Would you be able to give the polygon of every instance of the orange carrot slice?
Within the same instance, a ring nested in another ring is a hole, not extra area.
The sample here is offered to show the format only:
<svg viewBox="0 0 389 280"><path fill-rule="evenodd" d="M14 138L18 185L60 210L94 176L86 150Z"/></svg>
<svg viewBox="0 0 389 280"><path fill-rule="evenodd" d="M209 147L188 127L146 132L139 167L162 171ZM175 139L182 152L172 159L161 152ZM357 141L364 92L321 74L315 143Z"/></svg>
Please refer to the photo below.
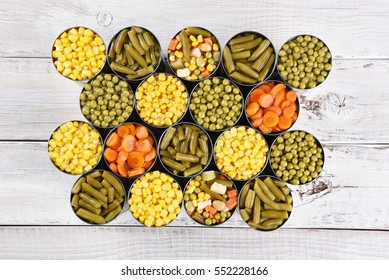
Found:
<svg viewBox="0 0 389 280"><path fill-rule="evenodd" d="M150 151L144 156L144 158L146 162L151 161L156 157L156 149L152 147L151 147Z"/></svg>
<svg viewBox="0 0 389 280"><path fill-rule="evenodd" d="M286 97L286 91L287 90L283 89L279 91L276 97L273 105L278 106L278 108L281 104L283 100L284 101Z"/></svg>
<svg viewBox="0 0 389 280"><path fill-rule="evenodd" d="M151 161L145 161L143 168L146 170L148 170L151 166L153 164L153 160L149 160Z"/></svg>
<svg viewBox="0 0 389 280"><path fill-rule="evenodd" d="M295 91L291 90L287 92L286 96L287 100L291 101L292 102L296 101L297 97L297 95Z"/></svg>
<svg viewBox="0 0 389 280"><path fill-rule="evenodd" d="M104 156L107 161L110 162L114 162L116 159L118 154L117 151L111 148L107 148L104 152Z"/></svg>
<svg viewBox="0 0 389 280"><path fill-rule="evenodd" d="M113 162L109 164L109 167L111 170L112 171L115 173L118 173L118 168L116 163Z"/></svg>
<svg viewBox="0 0 389 280"><path fill-rule="evenodd" d="M291 119L292 119L292 122L295 122L296 121L298 116L297 112L294 112L294 113Z"/></svg>
<svg viewBox="0 0 389 280"><path fill-rule="evenodd" d="M255 120L259 118L262 118L263 114L263 110L264 109L260 108L258 110L254 115L250 116L251 121L252 120Z"/></svg>
<svg viewBox="0 0 389 280"><path fill-rule="evenodd" d="M282 115L279 119L278 125L281 130L285 130L289 128L290 128L290 127L292 123L292 122L291 118L289 118L284 115Z"/></svg>
<svg viewBox="0 0 389 280"><path fill-rule="evenodd" d="M273 112L267 112L263 117L263 123L266 127L271 128L277 125L279 118L277 114Z"/></svg>
<svg viewBox="0 0 389 280"><path fill-rule="evenodd" d="M135 136L131 134L129 134L125 136L122 142L122 149L127 152L131 152L135 150L135 146L136 140Z"/></svg>
<svg viewBox="0 0 389 280"><path fill-rule="evenodd" d="M154 138L150 135L145 138L150 142L151 145L155 144L154 143Z"/></svg>
<svg viewBox="0 0 389 280"><path fill-rule="evenodd" d="M257 102L259 98L261 95L266 93L265 91L259 88L257 88L253 90L250 95L249 100L251 102Z"/></svg>
<svg viewBox="0 0 389 280"><path fill-rule="evenodd" d="M267 134L271 133L271 129L267 127L263 124L259 126L259 128L263 133Z"/></svg>
<svg viewBox="0 0 389 280"><path fill-rule="evenodd" d="M114 147L118 145L118 143L120 147L120 138L116 132L114 132L108 137L107 142L107 146L112 147Z"/></svg>
<svg viewBox="0 0 389 280"><path fill-rule="evenodd" d="M271 106L268 108L264 109L264 113L266 114L268 112L273 112L277 114L279 116L283 115L282 114L282 111L280 107L272 105L273 106Z"/></svg>
<svg viewBox="0 0 389 280"><path fill-rule="evenodd" d="M202 71L200 75L204 78L209 76L210 75L210 71L206 69L203 71Z"/></svg>
<svg viewBox="0 0 389 280"><path fill-rule="evenodd" d="M116 157L116 162L119 164L121 164L125 162L126 162L127 159L129 154L125 151L123 150L119 152L117 158Z"/></svg>
<svg viewBox="0 0 389 280"><path fill-rule="evenodd" d="M127 160L128 165L132 168L138 168L143 166L144 164L144 157L142 153L137 151L135 151L130 153L129 154Z"/></svg>
<svg viewBox="0 0 389 280"><path fill-rule="evenodd" d="M141 125L139 125L136 127L135 134L138 139L143 139L147 138L148 134L148 132L147 128Z"/></svg>
<svg viewBox="0 0 389 280"><path fill-rule="evenodd" d="M248 116L252 116L253 115L257 112L259 108L259 104L256 102L251 102L253 103L249 103L246 108L246 112Z"/></svg>
<svg viewBox="0 0 389 280"><path fill-rule="evenodd" d="M292 118L293 115L295 111L296 110L292 107L294 106L290 106L286 107L283 111L283 115L284 115L288 118Z"/></svg>
<svg viewBox="0 0 389 280"><path fill-rule="evenodd" d="M129 134L136 136L135 135L135 125L131 123L127 123L125 124L129 130Z"/></svg>
<svg viewBox="0 0 389 280"><path fill-rule="evenodd" d="M122 125L117 128L117 132L118 136L122 138L129 134L130 132L129 128L127 127L129 126L123 125Z"/></svg>
<svg viewBox="0 0 389 280"><path fill-rule="evenodd" d="M281 83L276 85L271 89L272 90L268 93L274 98L275 98L279 92L281 90L285 88L285 85Z"/></svg>
<svg viewBox="0 0 389 280"><path fill-rule="evenodd" d="M147 138L145 139L139 140L135 145L137 150L145 154L146 154L151 150L152 146L148 139Z"/></svg>
<svg viewBox="0 0 389 280"><path fill-rule="evenodd" d="M285 100L281 102L280 108L283 110L291 104L291 102L289 100L285 99Z"/></svg>
<svg viewBox="0 0 389 280"><path fill-rule="evenodd" d="M137 168L129 170L127 174L128 177L135 177L141 175L145 173L145 169L142 167L138 168Z"/></svg>
<svg viewBox="0 0 389 280"><path fill-rule="evenodd" d="M119 174L124 177L127 177L127 174L129 170L129 167L127 163L125 162L117 165Z"/></svg>
<svg viewBox="0 0 389 280"><path fill-rule="evenodd" d="M272 96L269 94L264 94L260 96L258 101L259 105L263 108L267 108L271 106L272 105L274 100Z"/></svg>
<svg viewBox="0 0 389 280"><path fill-rule="evenodd" d="M270 87L271 90L274 86L274 83L272 82L268 82L264 84Z"/></svg>
<svg viewBox="0 0 389 280"><path fill-rule="evenodd" d="M272 87L271 88L268 84L264 84L259 87L259 88L263 90L265 93L269 93L271 91Z"/></svg>
<svg viewBox="0 0 389 280"><path fill-rule="evenodd" d="M252 126L256 127L260 127L261 126L263 122L263 118L261 117L259 118L258 118L254 120L251 122Z"/></svg>

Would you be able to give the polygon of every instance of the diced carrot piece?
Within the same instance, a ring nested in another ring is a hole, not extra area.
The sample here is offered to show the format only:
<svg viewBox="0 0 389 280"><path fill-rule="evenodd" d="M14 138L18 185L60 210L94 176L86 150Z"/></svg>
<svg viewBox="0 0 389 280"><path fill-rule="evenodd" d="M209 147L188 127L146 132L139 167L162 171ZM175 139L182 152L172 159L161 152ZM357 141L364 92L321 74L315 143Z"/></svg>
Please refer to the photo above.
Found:
<svg viewBox="0 0 389 280"><path fill-rule="evenodd" d="M234 189L227 191L228 198L229 197L231 198L237 196L237 191Z"/></svg>
<svg viewBox="0 0 389 280"><path fill-rule="evenodd" d="M259 88L263 90L265 93L269 93L270 92L272 88L268 85L266 84L264 84L259 87Z"/></svg>
<svg viewBox="0 0 389 280"><path fill-rule="evenodd" d="M297 95L295 91L291 90L287 92L286 96L287 100L292 101L290 102L295 102L297 98Z"/></svg>
<svg viewBox="0 0 389 280"><path fill-rule="evenodd" d="M254 115L250 116L251 121L252 120L255 120L259 118L262 118L263 114L263 110L264 109L260 108L258 110Z"/></svg>
<svg viewBox="0 0 389 280"><path fill-rule="evenodd" d="M280 116L282 115L282 111L280 107L272 105L273 106L271 106L268 108L264 109L264 114L266 114L268 112L272 112L276 113L279 117Z"/></svg>
<svg viewBox="0 0 389 280"><path fill-rule="evenodd" d="M238 201L237 196L235 196L230 198L226 201L226 205L225 203L227 209L231 210L235 208L237 204Z"/></svg>
<svg viewBox="0 0 389 280"><path fill-rule="evenodd" d="M288 100L286 99L281 103L280 108L283 110L291 104L292 103Z"/></svg>
<svg viewBox="0 0 389 280"><path fill-rule="evenodd" d="M274 104L274 105L279 107L281 104L281 102L285 100L286 96L286 91L287 90L283 89L279 91L275 99Z"/></svg>
<svg viewBox="0 0 389 280"><path fill-rule="evenodd" d="M176 48L178 44L179 41L178 40L174 38L174 39L171 40L168 47L169 50L176 50Z"/></svg>
<svg viewBox="0 0 389 280"><path fill-rule="evenodd" d="M284 115L282 115L279 119L278 125L281 130L285 130L289 128L290 128L290 127L292 123L292 122L291 118L289 118Z"/></svg>
<svg viewBox="0 0 389 280"><path fill-rule="evenodd" d="M204 78L209 76L210 75L210 71L206 69L203 71L202 71L200 75Z"/></svg>
<svg viewBox="0 0 389 280"><path fill-rule="evenodd" d="M263 124L259 126L259 128L263 133L267 134L271 133L271 129L267 127Z"/></svg>
<svg viewBox="0 0 389 280"><path fill-rule="evenodd" d="M126 123L124 124L128 127L129 131L129 135L130 134L135 136L135 125L131 123Z"/></svg>
<svg viewBox="0 0 389 280"><path fill-rule="evenodd" d="M204 37L204 42L212 46L213 44L212 39L210 37L206 37L205 39Z"/></svg>
<svg viewBox="0 0 389 280"><path fill-rule="evenodd" d="M297 112L294 112L294 113L291 119L292 119L292 122L295 122L296 121L298 116Z"/></svg>
<svg viewBox="0 0 389 280"><path fill-rule="evenodd" d="M283 111L283 115L284 115L289 118L293 118L292 117L295 111L293 107L294 106L290 106L286 107Z"/></svg>
<svg viewBox="0 0 389 280"><path fill-rule="evenodd" d="M264 84L270 87L271 90L274 86L274 83L272 82L268 82Z"/></svg>
<svg viewBox="0 0 389 280"><path fill-rule="evenodd" d="M263 117L263 123L266 127L271 128L277 125L279 118L277 114L273 112L267 112Z"/></svg>
<svg viewBox="0 0 389 280"><path fill-rule="evenodd" d="M131 152L135 150L136 140L135 136L131 135L133 134L128 134L123 138L122 145L121 145L123 150L127 152Z"/></svg>
<svg viewBox="0 0 389 280"><path fill-rule="evenodd" d="M213 207L209 205L205 207L205 210L210 213L215 215L217 212L217 210Z"/></svg>
<svg viewBox="0 0 389 280"><path fill-rule="evenodd" d="M143 168L146 170L148 170L152 165L154 161L152 160L148 161L145 161Z"/></svg>
<svg viewBox="0 0 389 280"><path fill-rule="evenodd" d="M150 142L151 145L155 144L154 143L154 138L150 135L145 138Z"/></svg>

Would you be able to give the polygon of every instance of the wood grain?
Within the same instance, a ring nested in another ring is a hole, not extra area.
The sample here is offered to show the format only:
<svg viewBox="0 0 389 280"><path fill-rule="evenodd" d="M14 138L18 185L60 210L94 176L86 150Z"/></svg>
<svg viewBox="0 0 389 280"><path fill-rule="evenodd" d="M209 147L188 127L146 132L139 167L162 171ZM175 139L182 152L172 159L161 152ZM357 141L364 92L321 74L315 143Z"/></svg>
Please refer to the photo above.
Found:
<svg viewBox="0 0 389 280"><path fill-rule="evenodd" d="M321 141L328 142L388 143L389 112L387 108L389 103L389 97L385 90L387 82L387 76L381 74L389 69L389 61L381 60L339 60L334 63L334 68L327 81L316 89L306 91L301 94L301 111L298 121L294 127L311 132ZM50 60L46 59L17 59L0 59L0 83L2 87L0 91L0 140L47 140L54 129L63 122L76 119L85 120L79 109L79 95L82 89L82 84L70 81L62 77L57 73ZM367 84L370 92L365 92ZM18 127L18 133L15 133L15 127ZM380 125L371 125L375 123Z"/></svg>
<svg viewBox="0 0 389 280"><path fill-rule="evenodd" d="M0 32L3 36L0 42L0 56L9 57L49 57L51 47L55 38L64 30L72 26L82 25L90 27L100 34L107 44L113 35L125 26L138 25L148 28L157 36L162 46L166 49L170 38L181 29L190 25L204 26L214 32L223 46L236 33L248 30L255 30L268 36L278 49L288 39L298 34L313 34L327 42L335 57L348 58L389 58L389 49L381 47L388 44L387 32L389 8L385 0L365 1L312 1L304 0L296 3L285 0L271 1L257 1L253 0L228 2L220 0L210 1L185 1L171 0L158 4L153 0L119 1L108 1L98 4L93 0L81 1L64 0L59 4L41 0L28 3L24 1L16 1L9 5L9 1L0 0ZM112 23L106 27L99 25L96 18L99 13L113 17Z"/></svg>
<svg viewBox="0 0 389 280"><path fill-rule="evenodd" d="M314 229L280 230L269 233L264 233L249 229L201 228L163 228L157 229L118 227L117 228L75 227L8 227L0 229L0 259L69 259L73 260L82 259L223 259L335 259L389 259L389 236L387 232L377 231L321 230ZM224 250L228 239L228 250Z"/></svg>
<svg viewBox="0 0 389 280"><path fill-rule="evenodd" d="M389 150L388 146L346 145L329 144L325 146L326 158L325 169L322 176L315 183L301 187L293 187L294 207L293 213L289 221L285 224L284 228L326 228L369 229L389 229L389 187L385 182L389 182ZM3 160L0 161L0 225L84 225L74 214L69 204L70 194L70 189L78 177L62 173L53 166L47 155L47 143L35 143L1 142L0 151ZM127 210L111 224L117 225L139 225ZM184 210L170 226L198 226L186 214ZM221 226L227 227L247 227L237 212L230 220Z"/></svg>

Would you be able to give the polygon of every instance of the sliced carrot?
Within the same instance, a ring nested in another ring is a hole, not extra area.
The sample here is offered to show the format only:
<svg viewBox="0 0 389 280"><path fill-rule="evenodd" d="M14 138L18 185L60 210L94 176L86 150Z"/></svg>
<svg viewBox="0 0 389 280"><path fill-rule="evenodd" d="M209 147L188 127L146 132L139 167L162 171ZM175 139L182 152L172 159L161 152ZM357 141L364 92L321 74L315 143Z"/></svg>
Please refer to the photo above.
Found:
<svg viewBox="0 0 389 280"><path fill-rule="evenodd" d="M129 153L127 160L128 165L132 168L142 167L144 164L144 157L142 153L137 151L136 151Z"/></svg>
<svg viewBox="0 0 389 280"><path fill-rule="evenodd" d="M150 135L145 138L150 142L151 145L155 144L154 143L154 138Z"/></svg>
<svg viewBox="0 0 389 280"><path fill-rule="evenodd" d="M136 139L134 135L130 134L129 134L125 136L122 141L122 145L121 145L123 150L127 152L131 152L135 150Z"/></svg>
<svg viewBox="0 0 389 280"><path fill-rule="evenodd" d="M280 107L272 105L273 106L271 106L268 108L264 109L264 113L266 114L268 112L273 112L277 114L279 116L283 115L282 114L282 111Z"/></svg>
<svg viewBox="0 0 389 280"><path fill-rule="evenodd" d="M118 168L116 163L113 162L109 164L109 167L111 170L112 171L115 173L118 173Z"/></svg>
<svg viewBox="0 0 389 280"><path fill-rule="evenodd" d="M292 118L293 115L295 111L296 110L292 107L294 106L290 106L286 107L283 111L283 115L284 115L288 118Z"/></svg>
<svg viewBox="0 0 389 280"><path fill-rule="evenodd" d="M267 108L271 106L272 105L274 100L272 96L269 94L264 94L260 96L258 101L259 105L263 108Z"/></svg>
<svg viewBox="0 0 389 280"><path fill-rule="evenodd" d="M186 211L190 217L191 216L193 215L195 211L190 211L186 210Z"/></svg>
<svg viewBox="0 0 389 280"><path fill-rule="evenodd" d="M174 39L171 40L168 47L169 50L176 50L176 48L179 42L178 40L174 38Z"/></svg>
<svg viewBox="0 0 389 280"><path fill-rule="evenodd" d="M259 108L259 104L256 102L251 102L253 103L249 103L246 108L246 112L248 116L252 116L253 115L257 112Z"/></svg>
<svg viewBox="0 0 389 280"><path fill-rule="evenodd" d="M112 147L114 147L118 145L118 143L120 147L120 138L116 132L113 132L108 138L106 144L107 142L107 146Z"/></svg>
<svg viewBox="0 0 389 280"><path fill-rule="evenodd" d="M215 219L215 214L211 213L209 213L209 218L213 219L214 217Z"/></svg>
<svg viewBox="0 0 389 280"><path fill-rule="evenodd" d="M286 99L283 101L282 102L280 106L281 109L283 110L291 104L292 103L288 100Z"/></svg>
<svg viewBox="0 0 389 280"><path fill-rule="evenodd" d="M117 128L117 132L118 136L122 138L129 134L130 130L129 129L126 125L122 125Z"/></svg>
<svg viewBox="0 0 389 280"><path fill-rule="evenodd" d="M237 192L234 188L233 190L227 191L228 198L229 197L231 198L237 196Z"/></svg>
<svg viewBox="0 0 389 280"><path fill-rule="evenodd" d="M273 104L274 105L279 107L281 105L282 101L284 101L286 97L286 91L287 90L283 89L279 91L277 95Z"/></svg>
<svg viewBox="0 0 389 280"><path fill-rule="evenodd" d="M268 82L264 84L268 86L272 89L274 87L274 83L272 82Z"/></svg>
<svg viewBox="0 0 389 280"><path fill-rule="evenodd" d="M129 170L129 167L127 163L125 162L117 165L119 174L124 177L127 177L127 174Z"/></svg>
<svg viewBox="0 0 389 280"><path fill-rule="evenodd" d="M263 124L259 126L259 128L263 133L267 134L271 133L271 129L267 127Z"/></svg>
<svg viewBox="0 0 389 280"><path fill-rule="evenodd" d="M286 96L287 100L291 101L292 102L296 101L297 97L297 95L295 91L291 90L289 91L288 91Z"/></svg>
<svg viewBox="0 0 389 280"><path fill-rule="evenodd" d="M272 128L272 132L275 133L281 132L281 130L278 125Z"/></svg>
<svg viewBox="0 0 389 280"><path fill-rule="evenodd" d="M117 150L119 152L123 150L122 145L120 145Z"/></svg>
<svg viewBox="0 0 389 280"><path fill-rule="evenodd" d="M215 215L217 212L217 210L213 207L209 205L205 207L205 210L210 213Z"/></svg>
<svg viewBox="0 0 389 280"><path fill-rule="evenodd" d="M137 141L135 145L137 150L145 154L146 154L151 150L152 146L148 139L142 139L142 140Z"/></svg>
<svg viewBox="0 0 389 280"><path fill-rule="evenodd" d="M249 97L249 101L252 102L257 102L259 98L261 95L266 93L263 89L257 88L255 89L251 92L251 93Z"/></svg>
<svg viewBox="0 0 389 280"><path fill-rule="evenodd" d="M295 112L297 109L297 103L296 102L292 102L288 107L293 107Z"/></svg>
<svg viewBox="0 0 389 280"><path fill-rule="evenodd" d="M298 116L297 112L294 112L293 116L291 118L293 123L294 122L296 121Z"/></svg>
<svg viewBox="0 0 389 280"><path fill-rule="evenodd" d="M235 197L229 197L231 198L227 200L225 204L226 208L230 210L234 209L236 206L238 201L237 196L233 196Z"/></svg>
<svg viewBox="0 0 389 280"><path fill-rule="evenodd" d="M211 38L210 37L206 37L205 39L204 37L204 42L212 46L213 44L213 42Z"/></svg>
<svg viewBox="0 0 389 280"><path fill-rule="evenodd" d="M250 116L251 121L252 120L255 120L259 118L262 118L263 113L263 109L261 108L258 109L258 110L254 115Z"/></svg>
<svg viewBox="0 0 389 280"><path fill-rule="evenodd" d="M147 170L150 168L153 163L153 160L149 160L151 161L145 161L145 162L143 166L144 169Z"/></svg>
<svg viewBox="0 0 389 280"><path fill-rule="evenodd" d="M153 147L152 146L150 150L144 157L144 158L146 162L148 161L152 161L156 156L156 149Z"/></svg>
<svg viewBox="0 0 389 280"><path fill-rule="evenodd" d="M116 159L118 154L117 151L111 148L107 148L104 152L104 156L107 161L110 162L114 162Z"/></svg>
<svg viewBox="0 0 389 280"><path fill-rule="evenodd" d="M141 167L139 168L132 169L127 172L127 176L130 177L135 177L141 175L145 173L145 169Z"/></svg>
<svg viewBox="0 0 389 280"><path fill-rule="evenodd" d="M278 125L281 130L285 130L289 128L290 128L290 127L292 123L292 122L291 118L289 118L284 115L282 115L279 119Z"/></svg>
<svg viewBox="0 0 389 280"><path fill-rule="evenodd" d="M265 91L265 93L269 93L270 92L272 88L268 85L266 84L264 84L259 87L259 88Z"/></svg>
<svg viewBox="0 0 389 280"><path fill-rule="evenodd" d="M273 98L275 98L279 92L281 90L285 88L285 85L281 83L276 85L271 89L271 90L269 94L272 95Z"/></svg>
<svg viewBox="0 0 389 280"><path fill-rule="evenodd" d="M254 120L251 122L252 126L256 127L260 127L261 126L263 122L263 118L261 117L259 118L258 118Z"/></svg>
<svg viewBox="0 0 389 280"><path fill-rule="evenodd" d="M210 75L210 71L206 69L203 71L202 71L200 75L204 78L209 76Z"/></svg>
<svg viewBox="0 0 389 280"><path fill-rule="evenodd" d="M136 136L135 135L135 125L131 123L126 123L125 125L127 126L129 130L129 134Z"/></svg>
<svg viewBox="0 0 389 280"><path fill-rule="evenodd" d="M116 162L119 164L121 164L125 162L126 162L127 159L129 155L128 152L127 152L123 150L119 152L117 158L116 157Z"/></svg>
<svg viewBox="0 0 389 280"><path fill-rule="evenodd" d="M138 139L143 139L147 138L148 134L148 132L147 128L141 125L139 125L136 127L135 134Z"/></svg>
<svg viewBox="0 0 389 280"><path fill-rule="evenodd" d="M273 112L267 112L263 117L263 123L266 127L270 128L276 126L279 120L279 118L277 114Z"/></svg>

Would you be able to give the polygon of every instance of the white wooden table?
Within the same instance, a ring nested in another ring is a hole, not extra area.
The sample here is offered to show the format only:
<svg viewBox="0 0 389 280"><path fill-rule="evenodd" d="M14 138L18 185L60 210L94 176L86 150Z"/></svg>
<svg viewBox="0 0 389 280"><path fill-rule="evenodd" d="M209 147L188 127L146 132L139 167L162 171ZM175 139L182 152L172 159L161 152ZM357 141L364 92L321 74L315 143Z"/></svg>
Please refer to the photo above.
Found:
<svg viewBox="0 0 389 280"><path fill-rule="evenodd" d="M0 1L0 259L58 259L105 258L109 259L138 258L240 258L285 259L303 258L314 259L389 258L389 100L388 87L389 77L388 0L324 1L199 1L106 1L102 2L69 0L57 1ZM110 226L95 227L82 225L69 206L69 191L77 177L63 174L52 165L47 155L47 140L52 130L65 121L83 118L78 106L78 101L81 85L63 78L55 71L50 58L51 46L56 36L65 29L77 25L88 26L100 34L107 44L112 35L125 26L138 25L148 28L158 37L162 46L167 46L171 36L181 28L191 25L203 26L213 31L223 45L236 33L246 30L255 30L268 36L278 49L289 37L304 33L316 35L328 44L334 56L332 73L322 86L302 93L302 112L295 127L311 132L324 144L326 156L325 170L314 184L293 189L295 206L291 218L282 229L268 233L259 232L247 227L238 214L220 227L210 228L197 226L183 211L169 227L152 229L139 226L129 212L123 214Z"/></svg>

